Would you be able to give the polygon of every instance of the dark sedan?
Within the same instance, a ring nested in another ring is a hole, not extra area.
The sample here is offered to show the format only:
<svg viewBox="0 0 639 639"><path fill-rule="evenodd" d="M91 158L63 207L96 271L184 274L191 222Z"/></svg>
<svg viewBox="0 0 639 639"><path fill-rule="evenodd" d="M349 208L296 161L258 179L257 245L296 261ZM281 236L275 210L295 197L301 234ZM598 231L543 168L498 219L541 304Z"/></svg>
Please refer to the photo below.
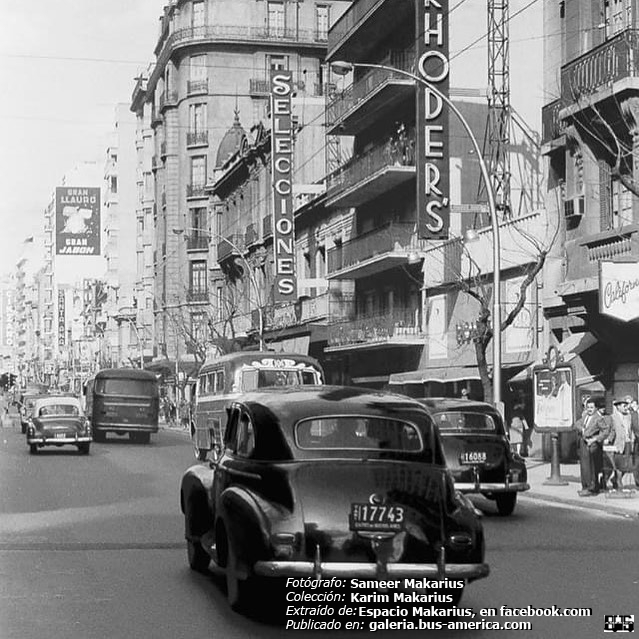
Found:
<svg viewBox="0 0 639 639"><path fill-rule="evenodd" d="M417 401L398 395L345 387L319 386L272 389L246 394L230 406L223 451L214 451L215 460L189 468L182 480L180 494L190 568L202 571L211 563L225 572L229 602L236 610L244 607L249 597L249 586L262 577L358 577L372 579L449 579L458 581L449 601L459 601L464 585L489 574L484 559L483 528L471 503L453 488L453 481L445 465L439 437L425 408Z"/></svg>
<svg viewBox="0 0 639 639"><path fill-rule="evenodd" d="M75 445L81 454L89 454L92 439L90 425L82 410L79 400L73 397L61 396L49 396L36 400L27 428L26 438L30 453L35 455L41 447L50 446L60 447L64 445Z"/></svg>
<svg viewBox="0 0 639 639"><path fill-rule="evenodd" d="M512 450L505 432L503 420L498 411L488 403L461 399L439 398L428 398L417 400L425 405L437 425L440 432L447 464L453 475L456 489L466 493L478 493L496 502L498 511L502 516L510 515L515 507L518 493L529 489L525 460Z"/></svg>

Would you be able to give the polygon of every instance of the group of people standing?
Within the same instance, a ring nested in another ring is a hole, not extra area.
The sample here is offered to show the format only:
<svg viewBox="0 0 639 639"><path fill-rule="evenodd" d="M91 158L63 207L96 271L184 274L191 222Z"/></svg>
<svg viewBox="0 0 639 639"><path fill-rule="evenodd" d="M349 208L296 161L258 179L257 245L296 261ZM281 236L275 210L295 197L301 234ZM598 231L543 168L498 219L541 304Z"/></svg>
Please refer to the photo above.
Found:
<svg viewBox="0 0 639 639"><path fill-rule="evenodd" d="M612 414L606 415L603 401L586 398L581 418L573 426L578 432L580 471L582 488L579 492L580 496L587 497L608 489L609 485L614 489L622 488L623 474L632 472L635 485L639 488L639 405L636 399L628 395L614 399Z"/></svg>

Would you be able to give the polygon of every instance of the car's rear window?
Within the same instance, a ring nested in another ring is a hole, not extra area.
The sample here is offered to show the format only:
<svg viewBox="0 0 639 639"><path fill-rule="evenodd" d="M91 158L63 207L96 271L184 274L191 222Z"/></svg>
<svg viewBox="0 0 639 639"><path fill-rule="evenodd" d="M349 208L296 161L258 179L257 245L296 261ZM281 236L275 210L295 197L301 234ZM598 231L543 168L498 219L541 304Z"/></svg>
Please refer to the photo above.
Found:
<svg viewBox="0 0 639 639"><path fill-rule="evenodd" d="M105 394L139 396L154 396L157 392L157 384L151 380L112 379L102 379L97 381L96 388L97 392Z"/></svg>
<svg viewBox="0 0 639 639"><path fill-rule="evenodd" d="M77 406L72 404L48 404L48 405L40 407L39 412L39 417L56 416L79 416L79 410Z"/></svg>
<svg viewBox="0 0 639 639"><path fill-rule="evenodd" d="M287 386L314 385L319 383L319 373L313 370L306 370L296 369L256 370L247 370L242 373L242 390L246 391L273 386Z"/></svg>
<svg viewBox="0 0 639 639"><path fill-rule="evenodd" d="M448 411L435 414L434 420L440 431L495 431L496 427L493 417L488 414L479 412L455 411Z"/></svg>
<svg viewBox="0 0 639 639"><path fill-rule="evenodd" d="M333 416L304 419L295 425L295 437L297 446L304 450L362 450L410 452L420 452L424 449L422 439L418 430L413 424L398 420L377 417Z"/></svg>

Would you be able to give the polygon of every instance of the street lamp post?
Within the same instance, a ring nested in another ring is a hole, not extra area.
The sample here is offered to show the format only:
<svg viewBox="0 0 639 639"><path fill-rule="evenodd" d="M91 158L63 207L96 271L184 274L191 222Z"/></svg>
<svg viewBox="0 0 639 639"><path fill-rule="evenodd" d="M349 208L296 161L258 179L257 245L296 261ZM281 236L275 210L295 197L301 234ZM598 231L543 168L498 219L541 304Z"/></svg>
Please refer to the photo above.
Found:
<svg viewBox="0 0 639 639"><path fill-rule="evenodd" d="M258 326L260 350L265 350L264 337L264 310L262 300L262 296L260 288L252 272L250 263L245 258L242 251L234 242L223 236L205 229L193 227L188 227L185 229L173 229L174 234L180 234L187 230L197 231L205 235L211 239L216 239L229 245L238 255L242 261L245 267L248 279L253 287L256 297L256 302L258 313Z"/></svg>
<svg viewBox="0 0 639 639"><path fill-rule="evenodd" d="M477 140L469 124L457 107L452 103L448 96L441 92L437 87L418 75L405 70L381 64L365 63L353 63L342 61L331 62L331 69L338 75L345 75L355 68L368 68L384 70L406 76L423 85L442 100L458 118L469 136L476 156L478 160L482 177L486 186L493 238L493 309L492 313L493 337L493 402L496 408L501 408L501 322L500 299L500 233L495 200L489 173Z"/></svg>

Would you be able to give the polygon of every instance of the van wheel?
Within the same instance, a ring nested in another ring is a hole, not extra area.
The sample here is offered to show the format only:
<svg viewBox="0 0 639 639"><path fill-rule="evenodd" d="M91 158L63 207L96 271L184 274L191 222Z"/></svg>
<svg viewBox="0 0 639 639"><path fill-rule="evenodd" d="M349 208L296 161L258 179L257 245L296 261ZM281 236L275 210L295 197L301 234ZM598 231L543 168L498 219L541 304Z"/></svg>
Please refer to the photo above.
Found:
<svg viewBox="0 0 639 639"><path fill-rule="evenodd" d="M93 439L95 442L102 443L106 440L106 433L99 431L94 431L93 435Z"/></svg>
<svg viewBox="0 0 639 639"><path fill-rule="evenodd" d="M33 444L30 444L29 447L29 451L31 455L33 455L37 454L38 450L38 449L37 445Z"/></svg>

